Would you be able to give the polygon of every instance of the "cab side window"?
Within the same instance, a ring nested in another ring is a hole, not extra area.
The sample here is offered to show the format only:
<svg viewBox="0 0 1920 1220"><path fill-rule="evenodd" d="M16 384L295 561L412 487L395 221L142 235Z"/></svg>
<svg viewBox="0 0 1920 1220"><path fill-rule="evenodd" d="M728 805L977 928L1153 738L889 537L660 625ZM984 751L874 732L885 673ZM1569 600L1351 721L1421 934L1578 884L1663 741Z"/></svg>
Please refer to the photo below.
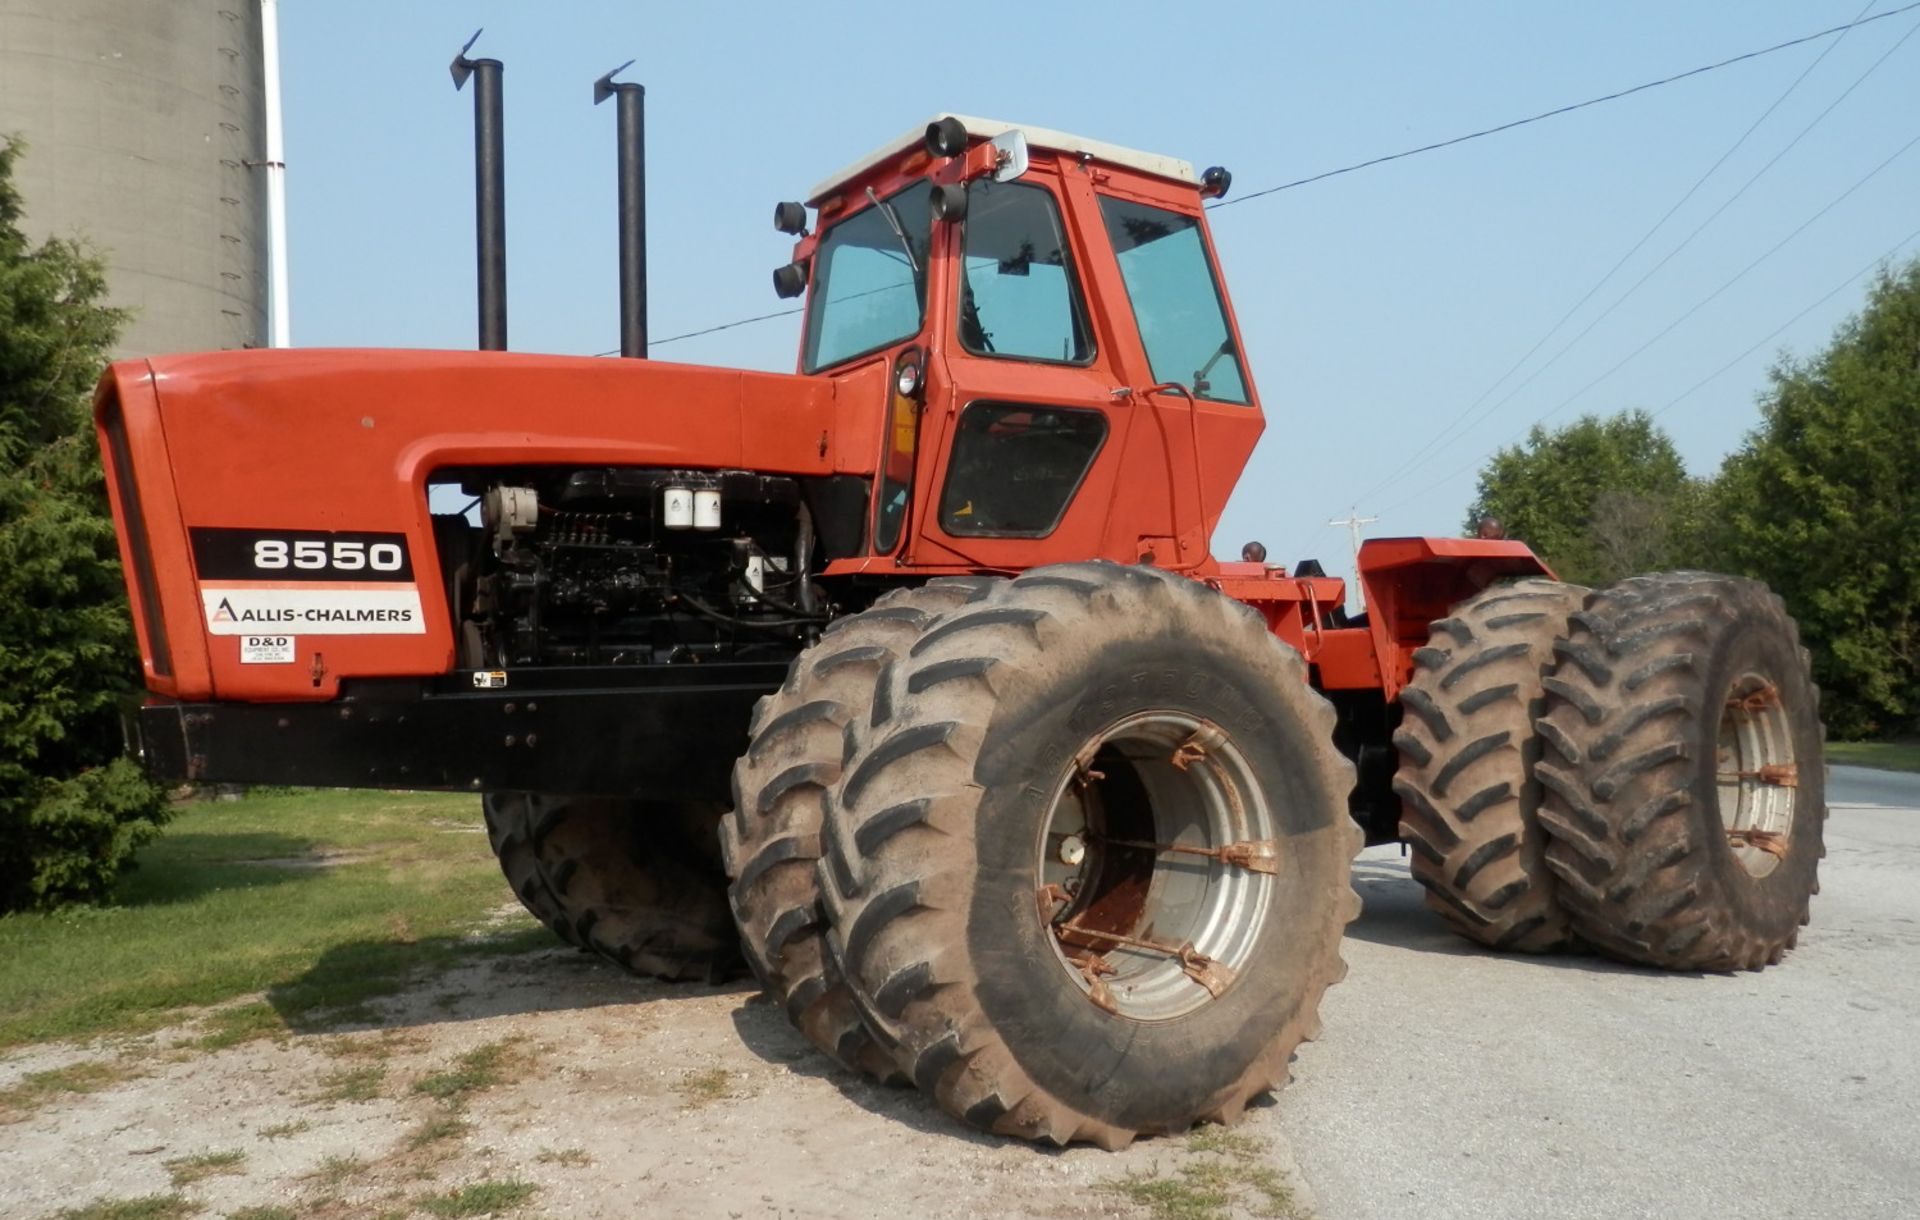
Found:
<svg viewBox="0 0 1920 1220"><path fill-rule="evenodd" d="M1106 437L1105 415L1096 410L983 400L969 403L960 414L946 484L940 502L940 527L952 536L1046 536L1057 526Z"/></svg>
<svg viewBox="0 0 1920 1220"><path fill-rule="evenodd" d="M1239 356L1232 341L1218 282L1196 217L1110 196L1101 196L1101 208L1155 380L1184 386L1198 398L1241 404L1249 400Z"/></svg>
<svg viewBox="0 0 1920 1220"><path fill-rule="evenodd" d="M1036 185L978 180L970 185L964 232L959 334L965 348L974 354L1070 364L1083 364L1093 357L1093 345L1058 208L1049 191Z"/></svg>

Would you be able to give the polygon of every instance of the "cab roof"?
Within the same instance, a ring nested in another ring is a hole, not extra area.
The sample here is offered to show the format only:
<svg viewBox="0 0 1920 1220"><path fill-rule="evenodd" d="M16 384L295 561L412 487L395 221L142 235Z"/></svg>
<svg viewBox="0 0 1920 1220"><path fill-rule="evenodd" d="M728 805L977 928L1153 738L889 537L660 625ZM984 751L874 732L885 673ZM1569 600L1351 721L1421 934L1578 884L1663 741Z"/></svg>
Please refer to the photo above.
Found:
<svg viewBox="0 0 1920 1220"><path fill-rule="evenodd" d="M991 139L1015 130L1023 132L1030 147L1083 156L1197 186L1200 182L1191 164L1178 158L1134 150L1054 130L967 115L943 113L933 116L929 123L950 117L962 123L970 136ZM810 192L806 202L813 206L876 167L922 145L927 126L924 122L818 183Z"/></svg>

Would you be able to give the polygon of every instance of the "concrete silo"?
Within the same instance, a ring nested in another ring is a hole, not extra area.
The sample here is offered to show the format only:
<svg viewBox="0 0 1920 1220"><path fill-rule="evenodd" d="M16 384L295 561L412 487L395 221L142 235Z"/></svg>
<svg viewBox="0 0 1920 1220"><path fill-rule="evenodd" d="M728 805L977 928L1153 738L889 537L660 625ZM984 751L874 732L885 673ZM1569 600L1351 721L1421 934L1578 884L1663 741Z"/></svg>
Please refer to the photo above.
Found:
<svg viewBox="0 0 1920 1220"><path fill-rule="evenodd" d="M0 133L22 135L31 147L16 169L31 236L87 236L108 258L112 302L136 311L119 344L121 355L266 345L268 300L264 106L260 13L255 0L0 0Z"/></svg>

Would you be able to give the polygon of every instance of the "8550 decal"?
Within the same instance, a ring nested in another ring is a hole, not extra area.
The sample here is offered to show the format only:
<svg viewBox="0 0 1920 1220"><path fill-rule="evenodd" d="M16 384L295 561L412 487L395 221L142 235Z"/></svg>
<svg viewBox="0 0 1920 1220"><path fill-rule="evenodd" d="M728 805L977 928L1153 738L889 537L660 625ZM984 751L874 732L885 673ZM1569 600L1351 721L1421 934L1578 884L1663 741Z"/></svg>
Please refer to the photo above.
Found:
<svg viewBox="0 0 1920 1220"><path fill-rule="evenodd" d="M399 533L307 530L272 530L196 527L190 530L196 569L201 581L361 581L412 583L414 576L405 535Z"/></svg>

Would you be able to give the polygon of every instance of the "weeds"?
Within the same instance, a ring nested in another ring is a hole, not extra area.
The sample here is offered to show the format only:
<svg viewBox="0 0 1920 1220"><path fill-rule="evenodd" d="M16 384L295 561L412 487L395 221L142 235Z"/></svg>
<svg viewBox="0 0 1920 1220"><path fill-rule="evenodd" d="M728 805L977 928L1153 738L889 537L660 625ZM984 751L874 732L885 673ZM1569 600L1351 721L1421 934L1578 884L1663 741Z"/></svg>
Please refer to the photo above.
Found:
<svg viewBox="0 0 1920 1220"><path fill-rule="evenodd" d="M323 1160L306 1177L328 1189L336 1188L364 1172L371 1166L359 1156L330 1156Z"/></svg>
<svg viewBox="0 0 1920 1220"><path fill-rule="evenodd" d="M429 1117L413 1130L408 1139L408 1149L419 1150L435 1143L457 1138L464 1135L471 1129L471 1125L455 1111Z"/></svg>
<svg viewBox="0 0 1920 1220"><path fill-rule="evenodd" d="M270 1004L263 1001L219 1010L205 1019L209 1031L192 1044L201 1051L217 1051L259 1039L281 1037L288 1032L286 1022Z"/></svg>
<svg viewBox="0 0 1920 1220"><path fill-rule="evenodd" d="M725 1069L715 1068L704 1071L687 1073L672 1088L681 1096L683 1109L697 1109L716 1102L741 1095L732 1089L732 1074Z"/></svg>
<svg viewBox="0 0 1920 1220"><path fill-rule="evenodd" d="M172 1184L175 1188L188 1186L213 1176L243 1173L246 1155L243 1151L235 1149L197 1154L168 1160L162 1163L170 1175Z"/></svg>
<svg viewBox="0 0 1920 1220"><path fill-rule="evenodd" d="M556 1164L567 1167L584 1167L593 1164L591 1156L582 1149L576 1148L541 1151L535 1158L536 1162L544 1164Z"/></svg>
<svg viewBox="0 0 1920 1220"><path fill-rule="evenodd" d="M19 1121L39 1108L64 1095L78 1095L92 1093L140 1075L140 1070L128 1064L106 1060L89 1060L26 1075L17 1084L0 1091L0 1124Z"/></svg>
<svg viewBox="0 0 1920 1220"><path fill-rule="evenodd" d="M531 1198L538 1189L534 1184L516 1180L474 1183L444 1195L424 1197L415 1201L417 1207L437 1217L456 1218L495 1215L516 1208Z"/></svg>
<svg viewBox="0 0 1920 1220"><path fill-rule="evenodd" d="M515 1055L515 1040L506 1040L483 1045L460 1056L452 1069L427 1076L415 1082L413 1088L415 1092L456 1104L467 1095L490 1088L506 1080L509 1069L524 1065L517 1061L525 1057Z"/></svg>
<svg viewBox="0 0 1920 1220"><path fill-rule="evenodd" d="M311 1122L303 1119L260 1128L257 1134L264 1139L275 1140L286 1138L308 1131L311 1127Z"/></svg>
<svg viewBox="0 0 1920 1220"><path fill-rule="evenodd" d="M176 1220L193 1215L202 1210L202 1205L179 1194L154 1195L125 1199L100 1199L79 1208L59 1212L56 1220Z"/></svg>
<svg viewBox="0 0 1920 1220"><path fill-rule="evenodd" d="M1261 1216L1291 1218L1301 1215L1290 1189L1279 1172L1259 1162L1268 1145L1255 1137L1210 1127L1191 1134L1187 1142L1187 1151L1203 1158L1181 1166L1173 1178L1138 1172L1097 1184L1097 1189L1146 1208L1155 1220L1223 1220L1237 1210Z"/></svg>
<svg viewBox="0 0 1920 1220"><path fill-rule="evenodd" d="M321 1092L317 1100L325 1102L345 1101L356 1102L372 1100L380 1096L380 1088L387 1070L382 1066L370 1066L333 1073L321 1079Z"/></svg>

